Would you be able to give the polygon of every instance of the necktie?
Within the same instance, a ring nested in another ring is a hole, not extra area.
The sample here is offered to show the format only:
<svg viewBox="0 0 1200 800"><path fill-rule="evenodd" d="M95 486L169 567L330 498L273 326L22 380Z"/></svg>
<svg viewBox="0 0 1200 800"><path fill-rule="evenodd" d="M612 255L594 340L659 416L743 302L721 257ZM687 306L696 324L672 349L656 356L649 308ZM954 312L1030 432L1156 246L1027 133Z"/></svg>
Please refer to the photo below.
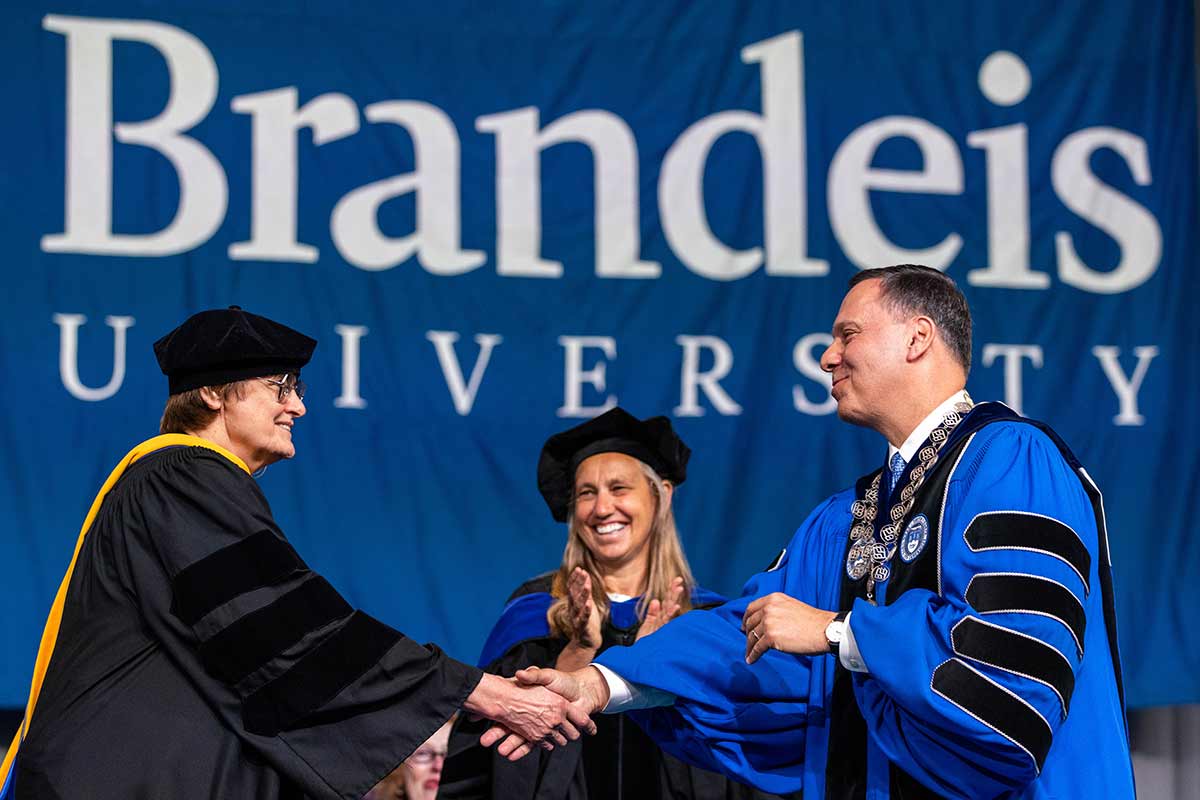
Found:
<svg viewBox="0 0 1200 800"><path fill-rule="evenodd" d="M893 493L906 467L906 462L897 450L892 456L889 462L889 472L890 484L889 493Z"/></svg>

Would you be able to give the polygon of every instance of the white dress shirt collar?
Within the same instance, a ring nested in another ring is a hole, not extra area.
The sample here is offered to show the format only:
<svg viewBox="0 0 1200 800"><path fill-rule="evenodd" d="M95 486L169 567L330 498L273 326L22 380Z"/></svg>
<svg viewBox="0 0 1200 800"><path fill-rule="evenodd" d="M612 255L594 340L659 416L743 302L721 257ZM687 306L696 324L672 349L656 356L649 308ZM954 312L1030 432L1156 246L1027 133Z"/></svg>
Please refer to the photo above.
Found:
<svg viewBox="0 0 1200 800"><path fill-rule="evenodd" d="M889 442L888 457L889 464L893 454L899 452L906 463L910 462L920 446L925 441L936 426L953 410L955 405L960 402L968 402L968 395L964 389L955 393L944 401L922 420L901 445L897 446Z"/></svg>

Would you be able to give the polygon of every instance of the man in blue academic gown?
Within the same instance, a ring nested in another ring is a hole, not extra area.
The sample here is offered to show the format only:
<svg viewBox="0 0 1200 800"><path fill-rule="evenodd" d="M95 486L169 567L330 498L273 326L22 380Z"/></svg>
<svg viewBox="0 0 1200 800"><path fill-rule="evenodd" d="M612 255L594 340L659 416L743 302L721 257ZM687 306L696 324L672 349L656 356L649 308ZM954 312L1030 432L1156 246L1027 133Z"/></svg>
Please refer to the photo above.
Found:
<svg viewBox="0 0 1200 800"><path fill-rule="evenodd" d="M1109 554L1099 491L1056 434L996 403L974 405L964 389L970 364L970 317L964 297L949 278L930 268L905 265L857 274L834 322L832 343L822 357L841 419L879 432L889 443L885 465L817 506L770 569L750 579L741 597L709 613L685 615L630 648L611 648L592 666L571 674L529 669L517 677L549 686L587 708L631 712L667 751L773 792L801 790L809 798L1066 797L1133 798L1134 792L1115 632ZM521 743L512 736L500 746L509 752Z"/></svg>

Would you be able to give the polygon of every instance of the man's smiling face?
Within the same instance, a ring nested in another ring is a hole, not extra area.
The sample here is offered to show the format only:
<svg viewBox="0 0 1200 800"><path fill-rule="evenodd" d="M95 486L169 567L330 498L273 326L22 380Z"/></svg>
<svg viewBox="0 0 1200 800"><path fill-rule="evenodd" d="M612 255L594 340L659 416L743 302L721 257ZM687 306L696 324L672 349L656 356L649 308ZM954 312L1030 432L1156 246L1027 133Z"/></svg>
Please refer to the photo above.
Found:
<svg viewBox="0 0 1200 800"><path fill-rule="evenodd" d="M832 330L833 341L822 355L821 366L833 378L832 393L838 405L838 415L844 421L876 429L896 396L905 390L903 368L906 362L908 331L907 321L892 311L881 292L881 282L877 279L863 281L852 288L843 300Z"/></svg>

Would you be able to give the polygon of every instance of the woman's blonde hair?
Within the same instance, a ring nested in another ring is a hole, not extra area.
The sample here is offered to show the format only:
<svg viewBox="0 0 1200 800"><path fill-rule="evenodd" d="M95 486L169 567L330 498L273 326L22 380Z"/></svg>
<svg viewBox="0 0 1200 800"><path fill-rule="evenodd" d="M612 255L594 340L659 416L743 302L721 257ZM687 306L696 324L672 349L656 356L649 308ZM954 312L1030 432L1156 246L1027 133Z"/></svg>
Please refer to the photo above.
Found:
<svg viewBox="0 0 1200 800"><path fill-rule="evenodd" d="M657 598L662 604L667 602L671 584L676 577L683 577L684 587L680 600L681 614L691 609L691 596L695 581L680 543L673 512L661 477L644 462L635 459L645 475L655 500L655 514L649 535L649 562L645 584L636 610L639 621L643 619L650 602ZM557 636L570 638L572 634L568 599L567 582L575 567L582 567L591 577L592 598L604 621L609 617L609 602L599 564L584 542L574 514L573 498L568 509L568 537L561 565L554 577L550 594L556 598L546 614L551 630Z"/></svg>

